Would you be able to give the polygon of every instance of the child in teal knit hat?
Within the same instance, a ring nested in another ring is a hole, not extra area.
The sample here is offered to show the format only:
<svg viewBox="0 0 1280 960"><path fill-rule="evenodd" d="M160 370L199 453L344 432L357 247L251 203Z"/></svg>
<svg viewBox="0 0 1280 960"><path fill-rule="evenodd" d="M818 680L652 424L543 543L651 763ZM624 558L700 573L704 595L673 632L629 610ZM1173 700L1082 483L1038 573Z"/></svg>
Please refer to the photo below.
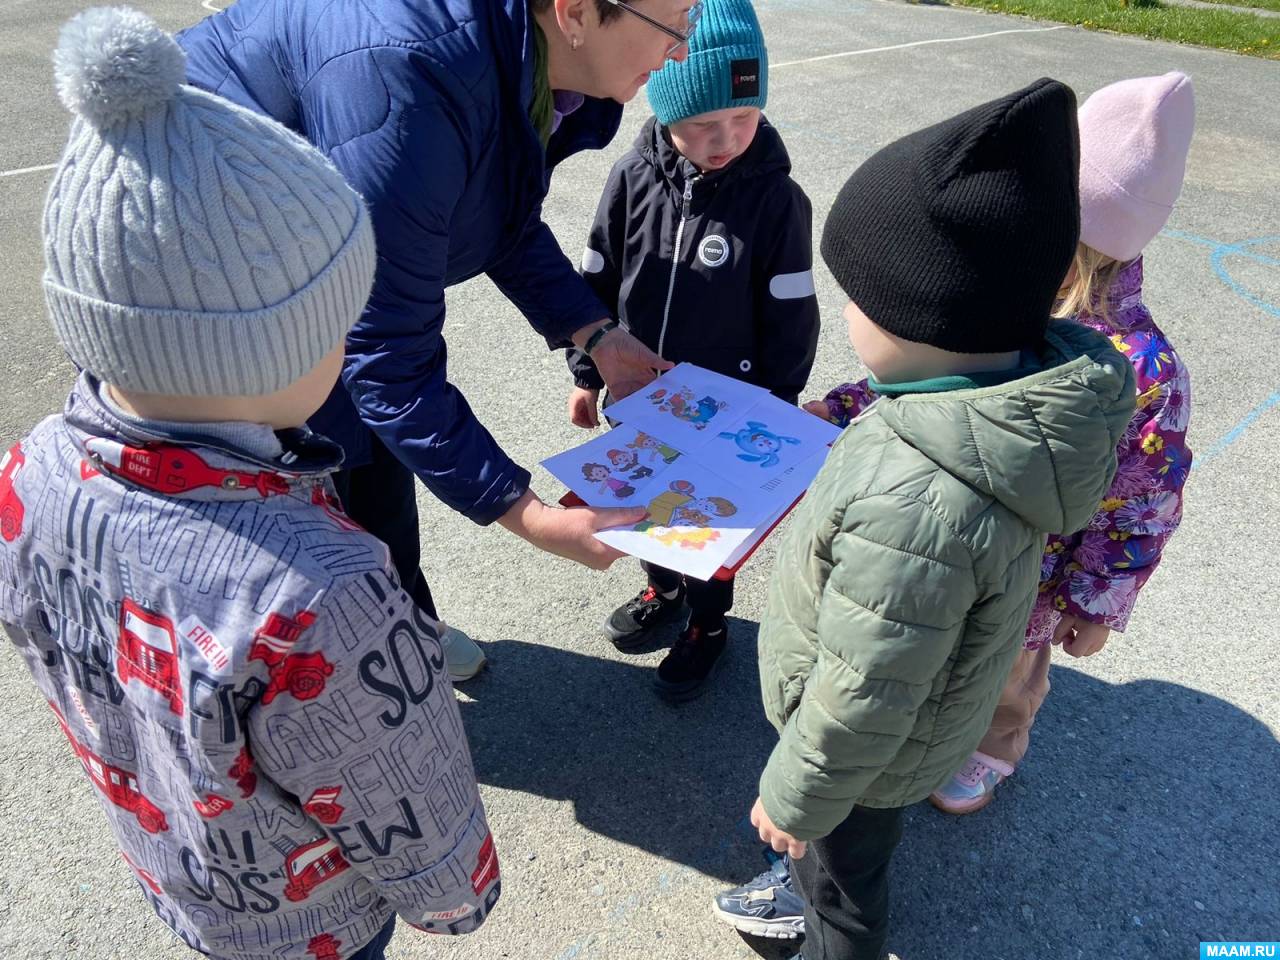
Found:
<svg viewBox="0 0 1280 960"><path fill-rule="evenodd" d="M811 204L790 175L790 161L780 136L761 114L767 98L768 55L761 30L749 0L705 0L685 59L670 62L650 78L647 92L654 111L632 148L612 169L583 258L581 272L631 333L672 362L687 361L765 388L793 403L808 379L820 325L812 275ZM602 632L622 651L645 649L652 629L689 607L688 622L657 671L655 689L667 700L686 700L701 693L728 643L727 615L733 600L733 580L700 581L645 562L646 588L607 617ZM576 384L569 400L570 417L579 427L597 427L601 379L589 355L570 349L568 361Z"/></svg>
<svg viewBox="0 0 1280 960"><path fill-rule="evenodd" d="M705 123L709 114L745 113L751 107L763 109L767 103L768 59L763 33L749 0L705 0L694 33L689 42L687 57L680 61L670 60L662 70L651 75L645 91L659 123L666 126L681 125L692 119Z"/></svg>

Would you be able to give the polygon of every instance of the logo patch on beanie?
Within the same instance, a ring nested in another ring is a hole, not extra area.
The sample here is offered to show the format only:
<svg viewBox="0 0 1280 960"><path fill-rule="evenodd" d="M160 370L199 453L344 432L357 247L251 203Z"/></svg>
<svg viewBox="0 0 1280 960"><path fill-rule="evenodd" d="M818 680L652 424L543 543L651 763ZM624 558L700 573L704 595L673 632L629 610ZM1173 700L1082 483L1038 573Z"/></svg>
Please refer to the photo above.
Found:
<svg viewBox="0 0 1280 960"><path fill-rule="evenodd" d="M698 256L702 263L708 267L715 268L721 266L729 259L730 247L725 238L718 235L707 235L699 245Z"/></svg>
<svg viewBox="0 0 1280 960"><path fill-rule="evenodd" d="M756 98L760 96L760 62L758 58L733 60L730 65L731 81L731 98L735 100L741 99Z"/></svg>

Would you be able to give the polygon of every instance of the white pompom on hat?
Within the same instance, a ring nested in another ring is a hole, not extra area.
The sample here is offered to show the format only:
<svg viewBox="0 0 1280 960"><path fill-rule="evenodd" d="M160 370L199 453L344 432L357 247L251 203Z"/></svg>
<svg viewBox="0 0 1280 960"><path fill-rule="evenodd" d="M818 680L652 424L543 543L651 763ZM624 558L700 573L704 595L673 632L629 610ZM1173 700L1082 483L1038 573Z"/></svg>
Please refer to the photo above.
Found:
<svg viewBox="0 0 1280 960"><path fill-rule="evenodd" d="M184 83L185 53L150 17L127 7L87 9L64 26L54 58L57 91L75 119L45 203L45 298L59 338L73 361L102 380L139 392L197 396L266 394L282 389L311 371L359 318L371 288L375 265L374 237L365 204L322 153L278 123Z"/></svg>
<svg viewBox="0 0 1280 960"><path fill-rule="evenodd" d="M67 109L101 128L142 114L148 109L173 99L185 78L185 54L177 43L150 18L127 7L110 8L102 7L87 10L64 25L54 55L56 90Z"/></svg>
<svg viewBox="0 0 1280 960"><path fill-rule="evenodd" d="M1122 263L1136 258L1165 225L1182 188L1194 124L1195 105L1192 81L1187 75L1175 71L1156 77L1135 78L1114 83L1092 94L1079 110L1080 149L1081 242Z"/></svg>

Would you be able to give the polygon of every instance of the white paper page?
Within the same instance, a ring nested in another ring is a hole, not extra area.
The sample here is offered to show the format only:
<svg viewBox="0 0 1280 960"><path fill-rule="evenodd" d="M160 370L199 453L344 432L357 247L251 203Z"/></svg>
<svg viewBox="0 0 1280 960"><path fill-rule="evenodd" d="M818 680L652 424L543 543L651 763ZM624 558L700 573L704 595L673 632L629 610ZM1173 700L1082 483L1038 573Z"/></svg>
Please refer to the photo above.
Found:
<svg viewBox="0 0 1280 960"><path fill-rule="evenodd" d="M713 437L722 424L726 424L768 396L767 391L686 363L681 363L638 392L608 407L606 413L612 419L668 440L674 447L691 454L696 452Z"/></svg>
<svg viewBox="0 0 1280 960"><path fill-rule="evenodd" d="M739 563L747 553L780 519L793 502L794 497L780 507L745 538L726 559L723 566L732 567Z"/></svg>
<svg viewBox="0 0 1280 960"><path fill-rule="evenodd" d="M663 488L653 488L653 481L685 457L682 453L659 439L628 426L621 425L574 448L544 460L543 466L585 502L593 506L644 506Z"/></svg>
<svg viewBox="0 0 1280 960"><path fill-rule="evenodd" d="M705 470L689 458L680 458L653 486L654 495L647 505L649 517L635 526L602 531L596 535L601 541L627 553L704 580L709 579L725 561L777 508L776 500L758 492L741 488Z"/></svg>
<svg viewBox="0 0 1280 960"><path fill-rule="evenodd" d="M641 391L608 408L608 416L621 424L614 430L543 462L547 469L587 503L596 506L645 506L651 516L636 526L603 531L596 537L622 551L704 580L723 566L736 564L807 488L821 467L840 429L776 398L763 389L683 362Z"/></svg>
<svg viewBox="0 0 1280 960"><path fill-rule="evenodd" d="M825 458L830 444L840 433L838 428L772 396L767 396L714 435L714 439L698 449L695 459L714 473L731 478L740 486L755 487L783 498L789 503L807 487ZM811 463L817 457L816 467Z"/></svg>

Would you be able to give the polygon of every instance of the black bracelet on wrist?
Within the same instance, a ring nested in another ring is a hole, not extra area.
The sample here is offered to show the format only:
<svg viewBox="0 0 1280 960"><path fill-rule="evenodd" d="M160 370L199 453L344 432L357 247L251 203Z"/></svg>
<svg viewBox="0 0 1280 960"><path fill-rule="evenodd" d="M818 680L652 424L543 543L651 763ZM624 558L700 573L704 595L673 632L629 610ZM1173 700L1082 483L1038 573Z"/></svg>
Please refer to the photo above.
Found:
<svg viewBox="0 0 1280 960"><path fill-rule="evenodd" d="M606 335L613 330L619 328L621 325L617 319L610 319L595 331L588 339L582 349L589 358L593 350Z"/></svg>

